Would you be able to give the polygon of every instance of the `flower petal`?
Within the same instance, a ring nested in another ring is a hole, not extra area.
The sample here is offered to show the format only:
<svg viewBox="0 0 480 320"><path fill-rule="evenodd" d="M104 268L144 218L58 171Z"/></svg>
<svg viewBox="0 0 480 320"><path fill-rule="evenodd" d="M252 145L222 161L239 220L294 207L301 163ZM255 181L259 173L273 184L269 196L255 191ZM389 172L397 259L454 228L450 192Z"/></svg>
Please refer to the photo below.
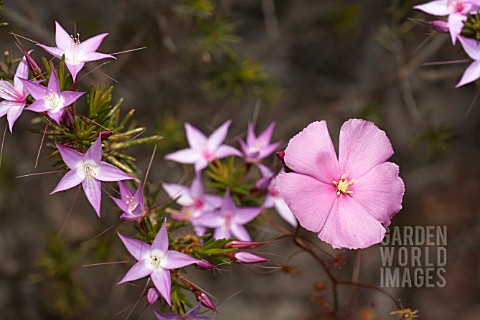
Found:
<svg viewBox="0 0 480 320"><path fill-rule="evenodd" d="M71 105L74 102L86 92L63 91L60 95L64 98L64 105L67 106Z"/></svg>
<svg viewBox="0 0 480 320"><path fill-rule="evenodd" d="M86 62L95 61L108 58L115 59L116 59L115 57L109 54L107 54L96 52L85 53L81 58L83 62Z"/></svg>
<svg viewBox="0 0 480 320"><path fill-rule="evenodd" d="M48 116L52 119L58 124L60 125L60 122L64 112L64 111L63 107L62 109L55 112L48 110L47 111Z"/></svg>
<svg viewBox="0 0 480 320"><path fill-rule="evenodd" d="M329 215L337 196L335 192L333 184L326 184L306 175L295 173L282 173L276 177L276 186L281 195L301 225L308 230L315 232L320 231L324 225Z"/></svg>
<svg viewBox="0 0 480 320"><path fill-rule="evenodd" d="M69 171L64 175L55 188L50 194L54 194L54 193L70 189L78 185L84 181L85 177L82 175L80 170L75 169Z"/></svg>
<svg viewBox="0 0 480 320"><path fill-rule="evenodd" d="M194 258L188 255L181 253L177 251L169 250L166 255L166 262L161 266L167 269L175 269L200 262L200 260Z"/></svg>
<svg viewBox="0 0 480 320"><path fill-rule="evenodd" d="M384 227L367 212L353 197L342 195L336 201L324 226L319 232L318 237L322 240L332 245L333 248L346 248L353 249L366 248L382 241L386 231Z"/></svg>
<svg viewBox="0 0 480 320"><path fill-rule="evenodd" d="M84 67L85 63L83 62L75 63L71 63L67 61L65 63L71 75L74 82L76 81L76 77L77 75L81 70Z"/></svg>
<svg viewBox="0 0 480 320"><path fill-rule="evenodd" d="M57 47L52 47L41 44L36 44L40 47L55 57L61 59L63 54L65 54L65 50L63 50Z"/></svg>
<svg viewBox="0 0 480 320"><path fill-rule="evenodd" d="M343 124L340 131L339 146L339 162L341 174L347 174L348 179L358 179L374 167L379 164L384 162L394 154L393 149L389 140L385 132L377 127L373 122L357 119L350 119ZM339 177L333 180L339 179Z"/></svg>
<svg viewBox="0 0 480 320"><path fill-rule="evenodd" d="M196 150L189 148L187 149L183 149L169 154L165 156L165 159L170 160L181 163L192 164L198 161L200 157L200 155Z"/></svg>
<svg viewBox="0 0 480 320"><path fill-rule="evenodd" d="M100 217L101 197L101 183L100 181L93 178L87 178L82 182L82 186L84 190L86 196L88 200L92 206L99 217Z"/></svg>
<svg viewBox="0 0 480 320"><path fill-rule="evenodd" d="M231 234L229 229L222 225L222 226L217 227L214 232L214 238L217 239L227 239L231 238Z"/></svg>
<svg viewBox="0 0 480 320"><path fill-rule="evenodd" d="M7 118L9 125L10 132L12 132L13 126L16 121L23 111L25 104L26 103L12 103L7 113Z"/></svg>
<svg viewBox="0 0 480 320"><path fill-rule="evenodd" d="M169 270L161 269L160 268L155 270L155 272L152 272L150 276L156 288L159 292L164 298L169 305L171 305L171 300L170 296L171 288L171 283L170 272Z"/></svg>
<svg viewBox="0 0 480 320"><path fill-rule="evenodd" d="M201 179L201 175L199 173L195 173L195 177L191 185L190 192L193 197L199 198L203 197L204 193L204 189L203 184Z"/></svg>
<svg viewBox="0 0 480 320"><path fill-rule="evenodd" d="M432 15L438 16L442 16L449 15L451 11L448 5L448 4L447 0L435 0L437 1L433 1L420 5L414 6L413 8L420 10Z"/></svg>
<svg viewBox="0 0 480 320"><path fill-rule="evenodd" d="M48 89L47 87L48 94L53 93L51 92L58 94L56 95L60 95L60 86L59 81L54 70L51 71L53 72L51 72L48 84Z"/></svg>
<svg viewBox="0 0 480 320"><path fill-rule="evenodd" d="M95 178L102 181L117 181L133 179L133 177L132 177L120 169L113 165L106 162L101 161L100 166L96 175Z"/></svg>
<svg viewBox="0 0 480 320"><path fill-rule="evenodd" d="M334 180L338 179L339 171L338 166L338 162L333 144L329 135L327 125L324 120L319 122L313 122L290 140L285 151L285 162L287 166L295 172L305 174L315 178L324 183L330 184Z"/></svg>
<svg viewBox="0 0 480 320"><path fill-rule="evenodd" d="M196 128L190 125L189 123L185 123L185 127L187 140L191 148L197 150L202 150L205 145L206 145L207 141L207 139L205 135Z"/></svg>
<svg viewBox="0 0 480 320"><path fill-rule="evenodd" d="M25 110L31 111L39 113L46 112L47 110L45 103L45 100L41 99L43 100L37 100L30 105L25 108Z"/></svg>
<svg viewBox="0 0 480 320"><path fill-rule="evenodd" d="M179 205L184 206L189 206L194 204L194 199L191 197L189 188L185 186L177 184L169 184L163 183L162 186L166 192L171 198L176 199L176 201Z"/></svg>
<svg viewBox="0 0 480 320"><path fill-rule="evenodd" d="M17 91L15 87L9 82L5 80L0 80L0 98L10 101L17 101Z"/></svg>
<svg viewBox="0 0 480 320"><path fill-rule="evenodd" d="M480 60L480 41L474 39L468 38L461 36L458 37L458 38L464 50L467 54L468 56L474 60Z"/></svg>
<svg viewBox="0 0 480 320"><path fill-rule="evenodd" d="M69 49L73 46L75 45L73 40L71 36L65 31L59 23L55 21L56 31L55 36L55 40L57 47L62 49L65 50Z"/></svg>
<svg viewBox="0 0 480 320"><path fill-rule="evenodd" d="M18 78L24 85L35 100L40 100L45 98L46 96L46 90L47 88L34 82L22 78Z"/></svg>
<svg viewBox="0 0 480 320"><path fill-rule="evenodd" d="M56 143L56 146L59 151L63 161L72 170L77 168L79 164L83 161L84 154L70 148L64 147L61 145Z"/></svg>
<svg viewBox="0 0 480 320"><path fill-rule="evenodd" d="M166 253L168 249L169 243L168 235L166 225L166 219L165 219L151 246L152 250L156 249L162 251L160 252Z"/></svg>
<svg viewBox="0 0 480 320"><path fill-rule="evenodd" d="M235 221L240 224L245 224L251 221L259 215L263 209L264 208L258 207L244 207L236 209L235 216Z"/></svg>
<svg viewBox="0 0 480 320"><path fill-rule="evenodd" d="M228 120L224 123L212 133L209 137L207 141L207 145L209 150L214 150L218 148L225 139L228 133L228 130L230 125L232 121Z"/></svg>
<svg viewBox="0 0 480 320"><path fill-rule="evenodd" d="M465 71L461 79L457 84L455 87L457 88L475 81L480 78L480 59L479 61L475 61L471 64L469 66Z"/></svg>
<svg viewBox="0 0 480 320"><path fill-rule="evenodd" d="M117 284L121 284L127 282L137 280L145 277L151 274L151 270L145 267L145 262L143 261L139 261L141 262L138 262L133 266L130 269L125 275Z"/></svg>
<svg viewBox="0 0 480 320"><path fill-rule="evenodd" d="M356 180L351 187L353 191L353 197L369 214L384 225L388 226L393 215L401 210L402 206L402 200L405 189L403 181L399 176L399 167L395 164L390 162L386 162L375 167L362 177Z"/></svg>
<svg viewBox="0 0 480 320"><path fill-rule="evenodd" d="M259 135L258 140L260 140L264 146L269 144L270 141L276 124L277 123L273 122Z"/></svg>
<svg viewBox="0 0 480 320"><path fill-rule="evenodd" d="M448 18L448 26L452 41L452 42L455 46L456 41L458 37L461 33L464 26L463 21L467 20L467 16L464 15L459 13L453 13L455 14L450 14Z"/></svg>
<svg viewBox="0 0 480 320"><path fill-rule="evenodd" d="M244 241L251 241L251 238L244 226L237 224L233 223L235 224L231 224L230 229L231 233L239 240Z"/></svg>
<svg viewBox="0 0 480 320"><path fill-rule="evenodd" d="M102 157L102 148L101 137L98 137L96 141L92 144L85 154L84 160L92 160L98 165L100 165Z"/></svg>
<svg viewBox="0 0 480 320"><path fill-rule="evenodd" d="M143 255L151 250L151 246L146 243L139 240L127 237L117 232L118 235L131 255L138 261L142 260Z"/></svg>
<svg viewBox="0 0 480 320"><path fill-rule="evenodd" d="M294 215L286 203L282 198L278 198L274 200L274 205L277 212L284 220L294 227L295 227L299 224L298 223Z"/></svg>
<svg viewBox="0 0 480 320"><path fill-rule="evenodd" d="M229 156L239 156L239 158L242 154L242 153L233 147L226 145L222 145L218 147L215 152L215 157L219 159Z"/></svg>
<svg viewBox="0 0 480 320"><path fill-rule="evenodd" d="M18 66L14 77L14 86L19 89L23 89L23 84L19 78L28 79L29 75L29 70L28 65L26 59L26 57L23 57Z"/></svg>
<svg viewBox="0 0 480 320"><path fill-rule="evenodd" d="M109 33L104 33L97 35L90 38L82 42L78 45L78 52L80 56L82 56L88 53L90 53L94 52L98 49L101 44L103 40L108 34Z"/></svg>

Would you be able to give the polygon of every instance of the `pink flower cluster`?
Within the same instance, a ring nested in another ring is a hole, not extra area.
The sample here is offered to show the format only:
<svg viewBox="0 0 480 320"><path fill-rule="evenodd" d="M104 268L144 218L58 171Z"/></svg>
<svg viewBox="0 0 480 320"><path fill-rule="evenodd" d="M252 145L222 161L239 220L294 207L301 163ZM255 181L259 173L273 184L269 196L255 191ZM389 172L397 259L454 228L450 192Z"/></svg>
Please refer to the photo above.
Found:
<svg viewBox="0 0 480 320"><path fill-rule="evenodd" d="M464 23L468 18L468 14L477 14L480 9L480 0L435 0L424 4L415 6L414 8L435 16L442 17L447 16L447 21L441 20L437 20L429 22L434 29L440 32L449 32L454 45L458 38L464 50L473 61L465 71L461 79L456 86L457 88L475 81L480 78L480 41L478 40L462 36L462 32L464 28Z"/></svg>

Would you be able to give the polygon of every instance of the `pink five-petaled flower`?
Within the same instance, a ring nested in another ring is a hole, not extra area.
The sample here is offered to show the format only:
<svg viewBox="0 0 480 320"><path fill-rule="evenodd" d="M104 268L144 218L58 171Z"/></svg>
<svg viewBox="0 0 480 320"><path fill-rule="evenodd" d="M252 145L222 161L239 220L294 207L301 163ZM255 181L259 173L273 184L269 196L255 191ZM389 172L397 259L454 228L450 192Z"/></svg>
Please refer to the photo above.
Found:
<svg viewBox="0 0 480 320"><path fill-rule="evenodd" d="M213 318L199 315L200 307L201 303L199 303L183 316L181 314L175 313L163 314L157 313L155 310L154 312L158 320L213 320Z"/></svg>
<svg viewBox="0 0 480 320"><path fill-rule="evenodd" d="M60 120L64 112L66 106L71 104L84 94L84 92L66 91L60 91L60 87L59 82L54 70L52 70L47 87L25 79L20 79L36 101L27 107L26 110L37 112L45 112L56 122L60 125Z"/></svg>
<svg viewBox="0 0 480 320"><path fill-rule="evenodd" d="M102 155L101 136L92 145L85 154L83 154L72 149L55 144L59 151L64 162L70 169L60 181L51 194L73 188L81 183L84 191L87 198L99 217L100 217L101 195L101 181L117 181L131 179L133 178L118 168L108 163L101 161Z"/></svg>
<svg viewBox="0 0 480 320"><path fill-rule="evenodd" d="M188 123L185 124L186 134L190 148L180 150L165 156L165 159L175 161L180 163L193 164L197 172L205 168L212 160L234 155L240 157L241 153L233 147L222 144L227 135L231 120L228 120L213 132L208 138L201 132Z"/></svg>
<svg viewBox="0 0 480 320"><path fill-rule="evenodd" d="M314 122L290 140L285 151L285 164L294 171L277 175L277 188L300 223L304 228L317 233L319 238L337 248L365 248L382 241L386 231L382 224L388 226L393 215L400 210L404 191L404 184L399 175L399 167L395 164L387 161L394 153L389 140L385 133L371 122L357 119L350 119L343 124L340 131L338 160L325 121Z"/></svg>
<svg viewBox="0 0 480 320"><path fill-rule="evenodd" d="M271 138L275 125L273 121L262 134L256 137L252 123L249 120L246 142L242 140L239 141L242 152L245 158L246 162L253 163L257 163L268 156L277 149L280 143L278 142L271 144L270 143Z"/></svg>
<svg viewBox="0 0 480 320"><path fill-rule="evenodd" d="M480 41L473 39L460 36L459 35L459 40L462 45L464 50L468 55L468 56L474 60L470 65L465 71L461 79L456 86L456 88L465 85L474 81L480 78Z"/></svg>
<svg viewBox="0 0 480 320"><path fill-rule="evenodd" d="M290 209L287 205L277 189L276 184L276 178L269 168L261 164L257 167L259 167L262 174L263 178L257 182L257 187L262 188L262 187L267 190L267 194L262 205L263 208L274 208L283 219L287 222L294 227L296 227L298 223L295 217ZM282 170L280 173L284 172Z"/></svg>
<svg viewBox="0 0 480 320"><path fill-rule="evenodd" d="M201 217L204 213L211 212L219 208L222 204L223 200L220 196L205 194L200 174L197 173L190 188L179 184L163 184L162 186L170 197L176 199L176 202L183 207L179 213L180 214L172 215L173 218L181 221L187 220L191 221L197 235L201 236L205 233L205 228L200 226L196 223L196 220Z"/></svg>
<svg viewBox="0 0 480 320"><path fill-rule="evenodd" d="M169 305L171 305L170 295L171 285L170 269L176 269L200 262L200 260L191 257L185 254L172 250L168 250L169 243L165 220L163 224L151 245L135 239L129 238L119 233L118 234L129 252L138 262L132 267L118 284L136 280L149 275L159 293L162 295Z"/></svg>
<svg viewBox="0 0 480 320"><path fill-rule="evenodd" d="M86 62L94 61L106 58L115 58L114 56L107 54L95 52L109 33L103 33L88 39L81 43L78 33L76 37L71 36L62 28L58 22L55 22L56 28L56 32L55 37L56 47L51 47L41 44L37 44L42 48L54 56L61 59L64 54L65 56L65 63L72 76L74 82L78 73L84 66Z"/></svg>
<svg viewBox="0 0 480 320"><path fill-rule="evenodd" d="M467 18L467 14L477 12L480 5L480 0L435 0L424 4L415 6L414 8L436 16L448 16L448 26L453 44L455 44L458 37L461 33L463 28L463 23Z"/></svg>
<svg viewBox="0 0 480 320"><path fill-rule="evenodd" d="M203 216L197 219L197 223L201 226L215 229L214 238L219 239L227 239L233 236L242 241L249 241L252 239L243 225L249 222L259 215L263 208L251 207L237 207L235 204L228 191L227 190L221 208L213 212L204 214Z"/></svg>
<svg viewBox="0 0 480 320"><path fill-rule="evenodd" d="M134 194L122 181L119 181L120 194L120 198L111 197L115 203L123 212L120 218L127 221L137 221L141 220L144 212L144 203L143 186L139 184L139 186Z"/></svg>
<svg viewBox="0 0 480 320"><path fill-rule="evenodd" d="M0 104L0 118L7 114L7 119L9 124L9 128L11 132L14 124L23 111L24 107L25 107L28 95L28 91L20 79L23 78L28 78L29 71L28 70L28 65L24 56L17 68L12 85L9 81L4 80L0 80L0 98L5 99Z"/></svg>

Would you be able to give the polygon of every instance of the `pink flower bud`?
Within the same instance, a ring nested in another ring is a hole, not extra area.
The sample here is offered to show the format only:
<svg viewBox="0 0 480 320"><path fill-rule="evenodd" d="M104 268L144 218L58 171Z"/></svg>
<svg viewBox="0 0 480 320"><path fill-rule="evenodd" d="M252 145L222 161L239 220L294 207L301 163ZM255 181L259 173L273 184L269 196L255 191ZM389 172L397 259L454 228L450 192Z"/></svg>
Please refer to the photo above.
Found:
<svg viewBox="0 0 480 320"><path fill-rule="evenodd" d="M251 264L256 263L267 262L268 260L262 257L246 252L236 252L232 255L235 262L242 263Z"/></svg>
<svg viewBox="0 0 480 320"><path fill-rule="evenodd" d="M448 23L446 21L440 20L435 20L433 21L428 21L427 23L435 30L439 32L446 33L450 32L449 31Z"/></svg>
<svg viewBox="0 0 480 320"><path fill-rule="evenodd" d="M99 133L99 137L100 136L102 141L105 140L107 140L113 133L113 132L108 130L104 130Z"/></svg>
<svg viewBox="0 0 480 320"><path fill-rule="evenodd" d="M159 298L159 293L156 288L153 288L153 287L149 289L147 293L147 300L149 305L152 306Z"/></svg>
<svg viewBox="0 0 480 320"><path fill-rule="evenodd" d="M262 242L258 242L246 241L239 241L235 240L230 242L224 247L231 248L248 249L252 249L262 245L266 243Z"/></svg>
<svg viewBox="0 0 480 320"><path fill-rule="evenodd" d="M280 159L284 167L284 170L286 173L293 172L286 164L284 159L285 157L285 152L283 151L278 151L280 152L276 152L276 156Z"/></svg>
<svg viewBox="0 0 480 320"><path fill-rule="evenodd" d="M200 260L200 261L196 263L195 267L198 269L203 270L209 270L214 268L214 265L205 260Z"/></svg>
<svg viewBox="0 0 480 320"><path fill-rule="evenodd" d="M216 311L216 309L214 305L206 293L202 292L197 295L197 297L198 301L203 305L208 308L214 311Z"/></svg>

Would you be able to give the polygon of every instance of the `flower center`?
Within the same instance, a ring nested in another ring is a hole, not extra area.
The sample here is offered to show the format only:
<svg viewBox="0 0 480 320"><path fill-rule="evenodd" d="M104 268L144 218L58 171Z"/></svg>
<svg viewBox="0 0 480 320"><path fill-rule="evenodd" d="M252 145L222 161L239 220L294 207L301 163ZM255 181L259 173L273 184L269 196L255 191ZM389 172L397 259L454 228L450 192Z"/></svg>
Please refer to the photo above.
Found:
<svg viewBox="0 0 480 320"><path fill-rule="evenodd" d="M133 197L126 195L125 198L126 199L125 204L129 207L130 213L132 212L138 207L139 203L135 202Z"/></svg>
<svg viewBox="0 0 480 320"><path fill-rule="evenodd" d="M46 94L45 99L45 104L46 108L54 113L58 112L59 111L63 108L63 100L59 95L55 93L50 88L50 92L48 95L46 90L44 90L45 94Z"/></svg>
<svg viewBox="0 0 480 320"><path fill-rule="evenodd" d="M96 167L90 164L85 164L84 167L84 171L86 178L94 178L97 173Z"/></svg>
<svg viewBox="0 0 480 320"><path fill-rule="evenodd" d="M147 263L149 267L153 269L157 268L162 267L162 263L163 263L165 259L165 255L162 251L158 250L152 250L147 257Z"/></svg>
<svg viewBox="0 0 480 320"><path fill-rule="evenodd" d="M463 3L462 1L452 1L450 4L454 13L464 14L468 13L471 9L471 5L467 3Z"/></svg>
<svg viewBox="0 0 480 320"><path fill-rule="evenodd" d="M71 36L73 43L72 54L71 61L73 64L77 64L79 62L78 59L78 47L81 42L80 39L80 35L78 32L75 38L72 34Z"/></svg>
<svg viewBox="0 0 480 320"><path fill-rule="evenodd" d="M343 174L338 182L336 181L334 181L332 182L335 187L336 187L336 191L337 195L344 194L351 194L354 192L350 190L349 191L349 186L353 184L354 183L354 179L351 179L349 182L346 178L346 174Z"/></svg>

